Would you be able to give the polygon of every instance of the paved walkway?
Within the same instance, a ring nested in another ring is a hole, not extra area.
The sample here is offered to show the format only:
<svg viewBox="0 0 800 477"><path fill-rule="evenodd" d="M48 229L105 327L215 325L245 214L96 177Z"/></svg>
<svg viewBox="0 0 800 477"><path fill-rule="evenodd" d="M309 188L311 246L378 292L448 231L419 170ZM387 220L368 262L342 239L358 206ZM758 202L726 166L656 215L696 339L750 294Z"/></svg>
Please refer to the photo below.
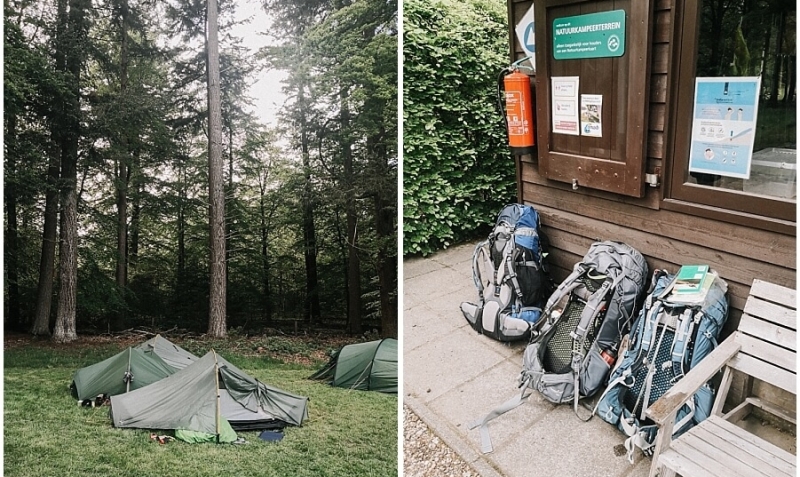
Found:
<svg viewBox="0 0 800 477"><path fill-rule="evenodd" d="M521 365L525 343L503 344L480 335L473 331L461 314L459 306L462 301L476 301L477 295L472 279L471 262L474 245L468 244L454 247L427 258L407 259L404 263L403 340L404 402L449 446L483 476L532 477L643 477L648 475L651 459L639 456L634 466L625 457L623 433L596 417L585 424L576 417L570 405L556 406L533 394L526 403L491 422L489 428L495 452L481 454L479 429L467 430L466 423L482 416L518 393L516 381Z"/></svg>

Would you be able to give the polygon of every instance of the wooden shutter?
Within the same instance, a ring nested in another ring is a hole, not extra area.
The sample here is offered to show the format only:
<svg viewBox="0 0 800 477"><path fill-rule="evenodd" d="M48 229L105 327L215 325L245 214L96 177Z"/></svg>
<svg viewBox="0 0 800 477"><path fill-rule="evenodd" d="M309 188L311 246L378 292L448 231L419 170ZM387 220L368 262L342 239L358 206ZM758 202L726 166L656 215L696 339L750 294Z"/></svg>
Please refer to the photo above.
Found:
<svg viewBox="0 0 800 477"><path fill-rule="evenodd" d="M534 9L536 25L536 93L537 111L536 118L539 172L548 179L570 183L582 188L598 189L635 197L643 197L645 190L645 169L647 144L652 8L652 0L599 1L573 0L536 0ZM553 23L554 19L609 11L625 10L625 53L619 57L555 60L553 52ZM551 77L555 77L579 76L579 94L602 94L602 137L577 136L552 133Z"/></svg>

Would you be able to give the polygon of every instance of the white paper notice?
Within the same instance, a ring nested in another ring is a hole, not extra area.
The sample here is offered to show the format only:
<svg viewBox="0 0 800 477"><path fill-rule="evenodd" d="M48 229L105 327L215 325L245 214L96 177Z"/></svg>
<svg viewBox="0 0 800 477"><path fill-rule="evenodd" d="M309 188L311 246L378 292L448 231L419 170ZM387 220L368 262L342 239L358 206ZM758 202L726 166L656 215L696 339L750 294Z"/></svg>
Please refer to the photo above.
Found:
<svg viewBox="0 0 800 477"><path fill-rule="evenodd" d="M602 137L602 95L588 94L581 94L581 133L583 136Z"/></svg>
<svg viewBox="0 0 800 477"><path fill-rule="evenodd" d="M553 133L576 135L580 135L579 122L579 108L578 101L579 77L551 77Z"/></svg>

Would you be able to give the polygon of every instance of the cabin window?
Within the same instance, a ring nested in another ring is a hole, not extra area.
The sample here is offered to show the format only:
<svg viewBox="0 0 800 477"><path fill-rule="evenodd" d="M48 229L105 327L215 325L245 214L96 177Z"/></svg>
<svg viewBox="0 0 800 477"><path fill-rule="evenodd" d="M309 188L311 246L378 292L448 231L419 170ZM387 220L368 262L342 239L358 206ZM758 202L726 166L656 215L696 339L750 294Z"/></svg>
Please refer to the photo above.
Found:
<svg viewBox="0 0 800 477"><path fill-rule="evenodd" d="M678 204L683 210L703 215L714 213L716 217L739 223L745 220L752 225L759 221L765 228L789 230L794 228L797 189L796 118L796 2L782 0L708 0L700 2L684 2L684 11L678 14L679 35L675 44L677 83L674 98L676 106L673 124L674 156L666 203Z"/></svg>

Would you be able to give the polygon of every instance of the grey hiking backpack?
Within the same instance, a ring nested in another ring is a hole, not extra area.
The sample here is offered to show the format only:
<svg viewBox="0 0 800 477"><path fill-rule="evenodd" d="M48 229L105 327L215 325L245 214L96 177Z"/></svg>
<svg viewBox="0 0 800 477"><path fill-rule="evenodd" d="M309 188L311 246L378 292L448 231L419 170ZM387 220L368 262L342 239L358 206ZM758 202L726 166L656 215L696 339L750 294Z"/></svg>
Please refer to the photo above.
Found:
<svg viewBox="0 0 800 477"><path fill-rule="evenodd" d="M512 341L529 339L531 326L540 319L544 302L552 289L552 282L545 268L539 218L538 214L532 206L520 204L511 204L504 207L498 215L495 226L487 239L476 246L473 256L473 278L478 294L478 303L463 302L460 307L464 317L476 331L500 341Z"/></svg>
<svg viewBox="0 0 800 477"><path fill-rule="evenodd" d="M550 297L544 309L543 317L532 332L531 341L523 354L523 369L518 380L522 393L505 403L482 419L468 424L469 429L480 426L483 452L490 452L492 448L486 425L489 421L521 404L530 395L525 395L526 389L531 387L552 403L573 402L576 415L580 397L592 396L605 385L611 369L611 357L615 356L623 336L627 331L634 314L634 310L646 291L648 268L644 258L638 251L623 243L606 241L593 243L582 261L575 265L571 274L564 280Z"/></svg>
<svg viewBox="0 0 800 477"><path fill-rule="evenodd" d="M661 270L655 270L651 290L630 332L628 348L618 366L609 377L609 384L595 407L595 412L604 420L616 426L628 436L625 444L629 460L632 464L634 451L637 447L647 454L652 454L658 429L656 425L645 416L647 409L690 370L715 349L720 332L727 318L728 305L726 296L727 284L712 270L708 272L710 284L704 294L700 293L697 298L672 292L676 277ZM677 437L710 415L714 397L713 389L708 382L678 411L673 436Z"/></svg>

